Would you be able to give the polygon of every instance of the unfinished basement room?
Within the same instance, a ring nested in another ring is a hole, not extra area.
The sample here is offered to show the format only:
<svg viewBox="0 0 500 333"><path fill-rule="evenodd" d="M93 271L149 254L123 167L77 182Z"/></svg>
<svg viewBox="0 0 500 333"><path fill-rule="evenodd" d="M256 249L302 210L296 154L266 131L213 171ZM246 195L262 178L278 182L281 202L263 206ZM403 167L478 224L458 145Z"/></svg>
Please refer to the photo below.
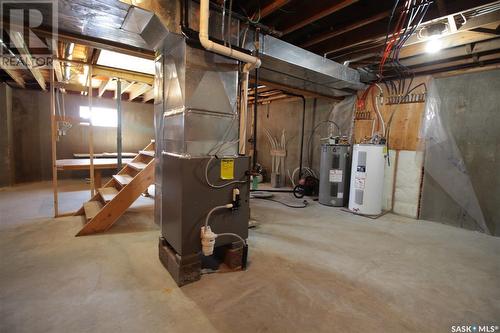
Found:
<svg viewBox="0 0 500 333"><path fill-rule="evenodd" d="M0 332L395 332L500 332L500 0L0 0Z"/></svg>

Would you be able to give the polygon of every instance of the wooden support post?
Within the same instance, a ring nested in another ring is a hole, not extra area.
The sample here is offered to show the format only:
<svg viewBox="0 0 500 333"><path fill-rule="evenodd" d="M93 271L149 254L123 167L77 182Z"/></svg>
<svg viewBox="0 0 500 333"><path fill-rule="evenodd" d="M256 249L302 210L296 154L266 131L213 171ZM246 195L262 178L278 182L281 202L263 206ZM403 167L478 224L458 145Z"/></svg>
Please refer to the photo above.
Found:
<svg viewBox="0 0 500 333"><path fill-rule="evenodd" d="M122 169L122 111L121 94L122 96L121 87L121 81L119 78L116 83L117 101L117 169L118 171Z"/></svg>
<svg viewBox="0 0 500 333"><path fill-rule="evenodd" d="M90 167L90 177L91 197L93 197L95 193L94 160L93 137L92 113L92 93L93 95L92 88L92 67L90 64L88 67L88 106L90 118L89 125L89 136L88 136Z"/></svg>
<svg viewBox="0 0 500 333"><path fill-rule="evenodd" d="M58 173L56 165L57 156L56 151L57 127L56 119L55 102L54 72L54 69L50 69L50 91L51 125L51 133L52 167L52 177L53 193L53 197L54 217L58 217L59 213L58 206Z"/></svg>

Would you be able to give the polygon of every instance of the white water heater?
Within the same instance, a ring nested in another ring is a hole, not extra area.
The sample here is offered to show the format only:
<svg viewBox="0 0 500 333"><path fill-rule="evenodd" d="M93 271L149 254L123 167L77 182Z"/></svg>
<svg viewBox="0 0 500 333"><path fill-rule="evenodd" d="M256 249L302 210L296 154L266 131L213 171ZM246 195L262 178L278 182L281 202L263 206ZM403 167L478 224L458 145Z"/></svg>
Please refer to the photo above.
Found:
<svg viewBox="0 0 500 333"><path fill-rule="evenodd" d="M384 178L385 149L385 145L367 144L358 144L353 146L352 157L352 162L349 203L349 209L354 212L366 215L378 215L382 213L382 202Z"/></svg>

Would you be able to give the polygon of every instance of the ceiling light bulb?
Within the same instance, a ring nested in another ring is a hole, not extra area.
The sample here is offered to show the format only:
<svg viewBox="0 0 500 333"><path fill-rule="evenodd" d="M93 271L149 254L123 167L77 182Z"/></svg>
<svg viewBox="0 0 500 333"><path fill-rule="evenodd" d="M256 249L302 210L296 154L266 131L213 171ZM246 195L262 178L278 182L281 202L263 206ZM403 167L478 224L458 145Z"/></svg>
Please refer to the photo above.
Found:
<svg viewBox="0 0 500 333"><path fill-rule="evenodd" d="M426 44L426 52L432 54L439 52L442 48L442 41L438 38L432 38L428 40Z"/></svg>

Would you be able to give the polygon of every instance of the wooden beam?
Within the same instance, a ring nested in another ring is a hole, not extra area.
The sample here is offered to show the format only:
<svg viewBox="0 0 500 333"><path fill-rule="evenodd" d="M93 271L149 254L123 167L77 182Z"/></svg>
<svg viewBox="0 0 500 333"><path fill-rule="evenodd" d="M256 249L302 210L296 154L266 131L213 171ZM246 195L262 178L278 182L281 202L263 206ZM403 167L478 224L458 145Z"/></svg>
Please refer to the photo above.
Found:
<svg viewBox="0 0 500 333"><path fill-rule="evenodd" d="M289 34L312 23L332 14L341 10L357 2L359 0L344 0L340 1L337 1L335 4L331 5L312 15L289 26L282 30L284 35Z"/></svg>
<svg viewBox="0 0 500 333"><path fill-rule="evenodd" d="M152 75L141 73L129 71L107 67L97 65L93 67L93 72L95 76L103 76L119 78L127 81L131 81L143 83L150 85L153 85L154 81L154 76Z"/></svg>
<svg viewBox="0 0 500 333"><path fill-rule="evenodd" d="M149 101L154 98L154 88L152 87L144 94L143 98L143 102L145 103Z"/></svg>
<svg viewBox="0 0 500 333"><path fill-rule="evenodd" d="M269 104L273 102L275 102L282 101L280 102L290 101L301 98L299 97L287 95L285 94L286 95L281 95L274 98L269 98L259 99L258 103L256 104ZM254 105L254 101L249 101L250 106L251 105Z"/></svg>
<svg viewBox="0 0 500 333"><path fill-rule="evenodd" d="M320 34L315 37L300 45L301 47L306 48L317 44L329 39L342 35L346 33L375 22L383 19L389 16L391 11L385 11L378 14L356 22L352 24L333 31L329 33Z"/></svg>
<svg viewBox="0 0 500 333"><path fill-rule="evenodd" d="M291 93L297 95L302 95L306 97L325 98L323 99L334 100L342 100L343 98L344 97L335 98L325 95L314 93L296 88L293 88L285 85L281 83L266 81L259 79L259 85L264 85L268 87L283 91L283 92L288 93L286 92ZM250 84L254 84L254 80L255 79L251 78Z"/></svg>
<svg viewBox="0 0 500 333"><path fill-rule="evenodd" d="M492 54L487 54L482 56L474 57L453 61L442 63L434 64L427 66L417 67L413 68L413 72L417 75L427 75L442 72L447 72L453 70L464 69L472 67L481 67L500 63L500 52Z"/></svg>
<svg viewBox="0 0 500 333"><path fill-rule="evenodd" d="M35 27L30 30L38 36L49 38L56 38L60 41L70 42L94 48L107 50L153 60L155 59L155 55L154 51L137 48L126 44L100 38L97 38L82 34L72 33L68 31L62 31L60 28L57 32L57 36L54 36L51 30L44 27Z"/></svg>
<svg viewBox="0 0 500 333"><path fill-rule="evenodd" d="M150 86L147 84L143 83L143 84L139 86L132 90L129 97L129 101L131 101L143 94L150 89Z"/></svg>
<svg viewBox="0 0 500 333"><path fill-rule="evenodd" d="M69 91L82 92L87 92L86 84L84 87L84 85L68 83L60 82L55 82L54 86L56 87L54 88L64 89Z"/></svg>
<svg viewBox="0 0 500 333"><path fill-rule="evenodd" d="M94 76L104 76L112 78L119 78L128 81L138 82L153 85L154 81L154 76L149 74L142 73L109 67L105 66L97 65L92 65ZM54 60L64 63L75 64L79 65L88 66L89 64L85 62L81 61L64 59L59 58Z"/></svg>
<svg viewBox="0 0 500 333"><path fill-rule="evenodd" d="M9 30L9 35L16 48L17 48L21 55L28 68L37 82L44 91L46 90L46 84L45 80L43 76L38 68L34 67L30 52L23 39L19 31Z"/></svg>
<svg viewBox="0 0 500 333"><path fill-rule="evenodd" d="M455 59L467 57L473 57L471 56L487 53L496 50L500 50L500 37L495 39L491 39L479 42L474 42L470 44L443 50L436 54L423 54L401 60L402 64L408 67L420 66L426 64L442 62L451 59Z"/></svg>
<svg viewBox="0 0 500 333"><path fill-rule="evenodd" d="M0 59L0 68L6 72L20 87L25 88L25 82L19 72L11 67L6 65L10 60L10 58L5 56L1 56Z"/></svg>
<svg viewBox="0 0 500 333"><path fill-rule="evenodd" d="M274 0L262 9L260 11L260 19L262 19L268 16L276 11L288 3L291 0Z"/></svg>
<svg viewBox="0 0 500 333"><path fill-rule="evenodd" d="M453 34L440 38L443 50L473 43L476 43L494 38L495 36L487 34L482 34L470 31L466 31L459 33ZM402 48L400 54L400 58L402 59L419 55L426 53L426 48L427 40L424 40Z"/></svg>
<svg viewBox="0 0 500 333"><path fill-rule="evenodd" d="M113 81L111 78L109 78L107 79L101 83L98 89L98 96L101 97L108 88L109 86Z"/></svg>

